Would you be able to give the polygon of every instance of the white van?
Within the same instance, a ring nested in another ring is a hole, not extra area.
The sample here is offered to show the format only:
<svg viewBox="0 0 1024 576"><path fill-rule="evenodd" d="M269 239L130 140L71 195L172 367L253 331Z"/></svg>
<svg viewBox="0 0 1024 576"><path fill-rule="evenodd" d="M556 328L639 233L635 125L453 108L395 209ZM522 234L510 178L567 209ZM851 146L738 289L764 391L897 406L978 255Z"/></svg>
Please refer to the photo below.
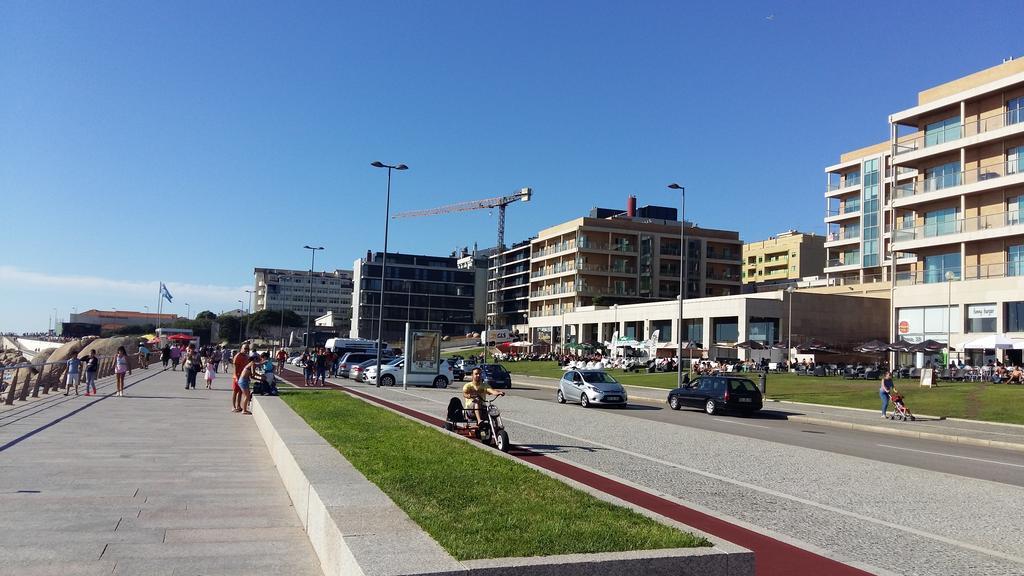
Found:
<svg viewBox="0 0 1024 576"><path fill-rule="evenodd" d="M376 354L378 342L377 341L365 339L341 338L331 338L326 341L325 347L334 352L340 357L349 352L368 353ZM388 347L386 342L381 342L380 345L386 351Z"/></svg>
<svg viewBox="0 0 1024 576"><path fill-rule="evenodd" d="M512 342L514 339L511 330L505 329L494 329L481 332L481 338L480 343L484 346L494 346L501 343Z"/></svg>

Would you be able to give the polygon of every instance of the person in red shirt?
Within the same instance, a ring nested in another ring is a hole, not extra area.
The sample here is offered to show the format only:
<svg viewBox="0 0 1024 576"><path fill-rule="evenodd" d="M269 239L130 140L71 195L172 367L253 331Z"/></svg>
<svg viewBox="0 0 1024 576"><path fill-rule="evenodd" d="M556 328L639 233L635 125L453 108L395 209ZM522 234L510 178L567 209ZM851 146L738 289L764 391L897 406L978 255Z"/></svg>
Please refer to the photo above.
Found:
<svg viewBox="0 0 1024 576"><path fill-rule="evenodd" d="M284 366L288 356L286 351L282 347L278 352L276 357L278 365L278 374L283 374L284 370Z"/></svg>
<svg viewBox="0 0 1024 576"><path fill-rule="evenodd" d="M247 343L243 343L239 352L233 357L234 375L232 389L232 396L233 412L242 412L242 408L241 404L243 393L239 387L238 380L245 368L250 363L249 354L249 347Z"/></svg>

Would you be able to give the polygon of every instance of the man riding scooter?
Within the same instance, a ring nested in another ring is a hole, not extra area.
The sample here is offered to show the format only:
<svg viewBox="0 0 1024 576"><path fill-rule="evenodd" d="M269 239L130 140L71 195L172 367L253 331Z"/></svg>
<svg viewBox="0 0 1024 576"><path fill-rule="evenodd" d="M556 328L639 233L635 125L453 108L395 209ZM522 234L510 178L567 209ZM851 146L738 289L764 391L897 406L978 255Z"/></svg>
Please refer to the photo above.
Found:
<svg viewBox="0 0 1024 576"><path fill-rule="evenodd" d="M481 382L481 372L480 368L474 368L471 374L471 378L470 382L466 383L463 388L464 404L466 410L473 410L476 416L477 422L484 422L483 405L487 395L504 396L504 392L492 388Z"/></svg>

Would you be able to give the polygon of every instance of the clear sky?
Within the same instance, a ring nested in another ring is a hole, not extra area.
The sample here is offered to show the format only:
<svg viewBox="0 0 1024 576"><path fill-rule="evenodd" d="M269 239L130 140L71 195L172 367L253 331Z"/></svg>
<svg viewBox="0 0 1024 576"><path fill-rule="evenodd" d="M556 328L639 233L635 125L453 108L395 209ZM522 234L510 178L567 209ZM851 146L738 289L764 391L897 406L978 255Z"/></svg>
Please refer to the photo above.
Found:
<svg viewBox="0 0 1024 576"><path fill-rule="evenodd" d="M55 309L64 318L73 308L156 310L158 281L167 282L175 296L170 312L233 309L251 285L253 267L309 268L307 244L322 245L317 269L347 268L369 249L382 250L386 172L368 166L373 160L410 165L393 179L392 211L425 208L534 188L534 202L509 207L506 240L514 242L599 206L622 207L630 193L642 204L679 204L665 185L674 181L687 186L687 218L703 226L737 230L750 242L790 228L823 233L825 167L845 151L887 139L887 114L912 106L920 90L1024 54L1020 2L665 2L539 1L331 2L179 1L68 2L7 0L0 3L0 307L0 331L45 330ZM392 222L390 250L444 255L461 246L492 246L496 236L496 215L483 211Z"/></svg>

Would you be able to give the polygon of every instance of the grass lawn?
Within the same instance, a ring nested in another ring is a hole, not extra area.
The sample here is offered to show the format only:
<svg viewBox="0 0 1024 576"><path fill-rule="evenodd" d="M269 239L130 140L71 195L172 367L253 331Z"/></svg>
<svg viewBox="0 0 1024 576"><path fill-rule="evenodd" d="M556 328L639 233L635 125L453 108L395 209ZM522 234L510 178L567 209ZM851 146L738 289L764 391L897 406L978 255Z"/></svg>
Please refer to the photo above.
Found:
<svg viewBox="0 0 1024 576"><path fill-rule="evenodd" d="M954 382L940 382L936 388L919 387L917 381L896 380L896 387L906 398L907 405L912 412L929 415L1018 424L1024 424L1024 386L997 385L983 382L966 383ZM878 395L879 381L847 380L840 377L817 377L770 373L767 382L767 394L770 399L859 408L880 409L880 400ZM608 370L623 384L669 389L676 387L676 373L629 373L618 370ZM554 362L513 362L504 365L513 375L538 376L557 378L563 373ZM758 374L746 374L756 383Z"/></svg>
<svg viewBox="0 0 1024 576"><path fill-rule="evenodd" d="M606 503L526 466L491 453L337 391L282 392L281 397L348 460L458 560L705 546L711 545L706 540L659 523L628 509Z"/></svg>

